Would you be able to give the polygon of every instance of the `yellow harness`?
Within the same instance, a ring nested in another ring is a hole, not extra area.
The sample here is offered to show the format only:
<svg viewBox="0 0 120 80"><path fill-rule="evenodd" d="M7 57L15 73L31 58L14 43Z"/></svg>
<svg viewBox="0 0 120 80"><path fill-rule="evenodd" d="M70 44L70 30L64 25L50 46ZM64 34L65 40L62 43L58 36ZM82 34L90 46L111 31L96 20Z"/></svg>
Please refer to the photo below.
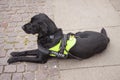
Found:
<svg viewBox="0 0 120 80"><path fill-rule="evenodd" d="M76 39L74 35L70 35L69 39L67 41L65 49L63 54L66 55L68 55L69 50L75 45L76 41ZM59 43L49 49L49 50L57 52L61 51L60 50L61 41L60 39ZM56 55L51 53L50 56L55 57L56 57ZM68 52L67 53L67 51L68 51Z"/></svg>

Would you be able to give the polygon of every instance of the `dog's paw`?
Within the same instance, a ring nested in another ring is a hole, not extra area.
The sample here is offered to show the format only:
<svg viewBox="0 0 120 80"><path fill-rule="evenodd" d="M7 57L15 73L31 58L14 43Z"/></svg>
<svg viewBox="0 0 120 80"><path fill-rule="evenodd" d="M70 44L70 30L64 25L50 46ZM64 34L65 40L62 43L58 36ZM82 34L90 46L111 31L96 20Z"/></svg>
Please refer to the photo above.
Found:
<svg viewBox="0 0 120 80"><path fill-rule="evenodd" d="M12 57L8 59L7 62L7 63L11 64L12 63L20 61L18 59L20 58L16 57Z"/></svg>

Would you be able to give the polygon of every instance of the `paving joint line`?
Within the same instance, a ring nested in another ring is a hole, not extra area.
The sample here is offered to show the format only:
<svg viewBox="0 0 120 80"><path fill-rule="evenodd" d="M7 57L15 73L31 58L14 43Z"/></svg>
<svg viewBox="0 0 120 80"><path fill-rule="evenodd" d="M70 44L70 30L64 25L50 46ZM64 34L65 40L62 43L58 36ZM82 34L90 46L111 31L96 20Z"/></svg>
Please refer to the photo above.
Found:
<svg viewBox="0 0 120 80"><path fill-rule="evenodd" d="M60 69L60 71L65 71L70 70L83 69L87 69L96 68L100 68L109 67L113 67L120 66L120 64L115 64L117 65L106 65L100 66L96 66L84 67L80 67L74 68L64 69Z"/></svg>
<svg viewBox="0 0 120 80"><path fill-rule="evenodd" d="M120 25L117 25L113 26L106 26L102 27L90 28L84 28L71 30L62 30L65 31L72 31L83 30L88 29L92 29L105 28L115 28L120 27Z"/></svg>

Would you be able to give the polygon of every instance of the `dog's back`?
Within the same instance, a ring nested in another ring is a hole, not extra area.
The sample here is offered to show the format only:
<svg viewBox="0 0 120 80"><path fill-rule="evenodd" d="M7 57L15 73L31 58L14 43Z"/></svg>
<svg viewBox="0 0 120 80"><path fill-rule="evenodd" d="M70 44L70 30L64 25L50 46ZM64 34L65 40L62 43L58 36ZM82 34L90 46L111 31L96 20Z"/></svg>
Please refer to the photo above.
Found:
<svg viewBox="0 0 120 80"><path fill-rule="evenodd" d="M77 35L75 35L77 39L76 45L72 48L71 47L70 53L72 53L74 55L84 59L84 58L88 58L94 55L94 54L102 52L107 46L107 45L109 42L109 38L107 36L106 30L103 28L101 31L101 33L91 31L79 32L75 34Z"/></svg>

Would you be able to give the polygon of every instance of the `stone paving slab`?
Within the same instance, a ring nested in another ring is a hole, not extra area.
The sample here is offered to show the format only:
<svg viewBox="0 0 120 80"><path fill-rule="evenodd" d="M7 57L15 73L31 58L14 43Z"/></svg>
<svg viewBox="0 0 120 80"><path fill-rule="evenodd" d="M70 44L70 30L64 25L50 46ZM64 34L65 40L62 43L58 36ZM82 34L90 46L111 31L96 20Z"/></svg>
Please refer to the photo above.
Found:
<svg viewBox="0 0 120 80"><path fill-rule="evenodd" d="M11 73L4 73L0 75L0 80L11 80Z"/></svg>
<svg viewBox="0 0 120 80"><path fill-rule="evenodd" d="M78 60L72 60L74 59L70 60L59 60L60 68L61 69L70 69L74 68L87 67L99 66L110 65L120 65L120 54L119 54L120 52L119 47L120 49L120 45L116 45L119 43L120 43L120 40L118 38L120 37L120 33L119 30L120 32L120 27L114 27L112 28L104 28L107 30L108 34L109 38L110 36L110 42L106 50L100 54L94 56L90 58L85 60L80 60L82 61ZM91 30L95 31L99 31L101 30L95 29L88 29Z"/></svg>
<svg viewBox="0 0 120 80"><path fill-rule="evenodd" d="M39 68L39 66L41 67L42 65L41 64L22 62L22 63L20 62L12 64L9 65L7 62L8 58L12 57L11 56L10 53L14 51L21 51L35 49L37 48L37 44L36 39L38 38L34 35L29 35L24 32L21 27L26 23L29 22L31 17L35 15L40 13L44 13L48 15L49 17L53 19L53 13L52 9L53 5L51 4L52 2L52 0L0 0L0 52L0 80L37 80L59 80L56 78L60 78L57 75L59 71L56 70L60 69L56 66L58 66L58 63L55 62L56 60L52 62L52 59L51 62L44 65L43 66L48 66L45 68ZM44 70L48 71L45 74L48 76L44 76ZM39 72L40 71L42 72ZM37 74L38 73L40 74Z"/></svg>
<svg viewBox="0 0 120 80"><path fill-rule="evenodd" d="M115 9L118 11L120 11L120 0L110 0L110 1Z"/></svg>
<svg viewBox="0 0 120 80"><path fill-rule="evenodd" d="M119 76L120 72L120 66L111 66L107 67L100 67L90 68L76 69L68 70L64 70L60 72L61 74L61 79L59 80L119 80L120 78L120 74Z"/></svg>
<svg viewBox="0 0 120 80"><path fill-rule="evenodd" d="M65 30L74 30L86 28L94 28L104 26L113 26L120 25L120 17L113 7L109 0L91 0L93 1L87 0L69 0L71 1L67 0L55 0L54 5L55 6L54 9L54 15L55 23L56 23L58 27L63 28Z"/></svg>
<svg viewBox="0 0 120 80"><path fill-rule="evenodd" d="M23 80L23 78L22 73L14 73L12 79L13 80Z"/></svg>

